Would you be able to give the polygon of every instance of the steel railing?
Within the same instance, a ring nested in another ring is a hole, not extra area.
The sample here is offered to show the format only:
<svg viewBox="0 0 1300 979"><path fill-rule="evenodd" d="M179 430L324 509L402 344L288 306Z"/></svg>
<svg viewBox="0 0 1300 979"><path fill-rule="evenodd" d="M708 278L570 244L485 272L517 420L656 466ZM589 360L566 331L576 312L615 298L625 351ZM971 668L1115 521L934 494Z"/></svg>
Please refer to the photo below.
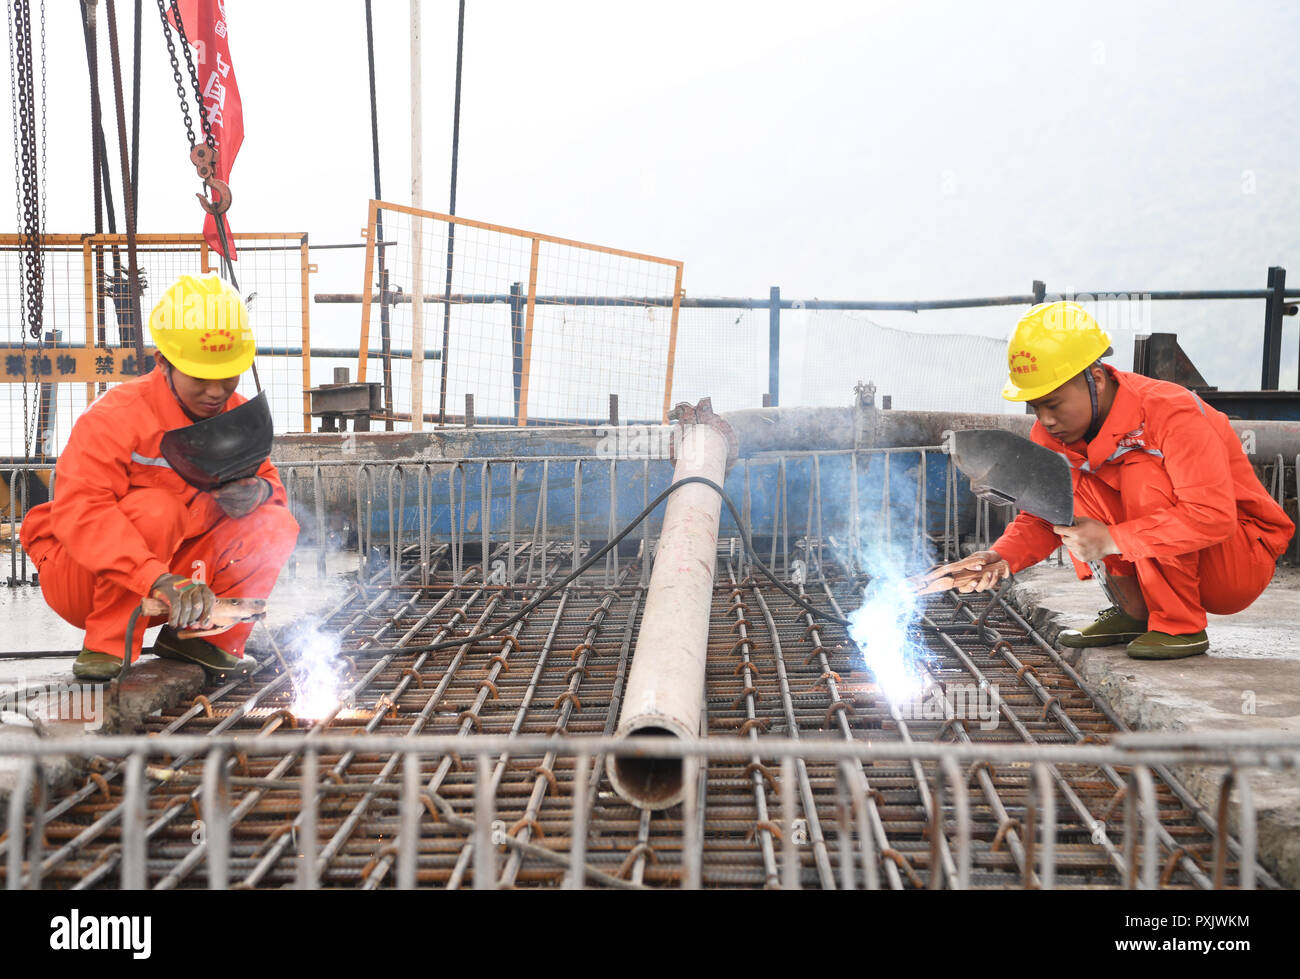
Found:
<svg viewBox="0 0 1300 979"><path fill-rule="evenodd" d="M397 794L399 831L394 846L399 889L416 886L420 821L440 818L468 836L473 849L473 886L494 888L499 846L551 864L568 865L565 887L629 884L587 864L588 831L582 815L602 763L611 755L678 761L684 766L687 795L682 807L681 887L701 887L702 842L697 775L710 762L750 758L756 745L745 738L716 737L695 741L655 738L345 734L315 730L307 737L278 733L257 737L227 735L113 736L38 740L0 748L0 758L20 759L20 775L9 799L5 886L11 889L40 887L46 860L44 764L58 756L98 757L116 762L112 775L121 775L119 884L129 888L145 887L149 850L146 795L149 785L180 779L191 785L205 831L193 857L204 861L209 888L225 889L230 879L231 787L299 791L301 802L297 887L318 887L316 826L321 792ZM791 827L796 809L795 761L836 763L846 804L839 813L840 886L847 889L878 888L880 855L865 827L868 796L861 765L883 761L909 761L938 766L932 782L943 824L931 827L933 844L951 832L955 849L956 876L932 873L929 886L965 889L971 886L971 774L982 765L1028 766L1033 790L1026 805L1025 835L1038 853L1033 865L1039 888L1052 889L1056 882L1057 804L1048 767L1066 764L1123 766L1127 771L1121 846L1124 887L1154 890L1160 883L1159 815L1152 771L1160 766L1195 765L1221 770L1213 874L1216 889L1232 884L1226 868L1235 861L1240 889L1279 886L1256 862L1257 831L1251 771L1300 771L1300 737L1292 735L1194 736L1180 735L1117 735L1109 745L938 744L762 739L761 755L779 762L778 794L785 828ZM515 839L496 826L491 771L498 758L507 753L513 758L553 754L573 760L575 823L567 851ZM321 781L318 764L321 753L352 753L400 755L405 774L399 785ZM463 816L446 798L422 790L420 760L451 755L474 761L473 811ZM236 757L302 757L302 774L297 778L235 776ZM783 837L781 886L799 887L794 833ZM1226 828L1235 791L1239 840L1232 839ZM189 773L169 766L175 756L186 756Z"/></svg>

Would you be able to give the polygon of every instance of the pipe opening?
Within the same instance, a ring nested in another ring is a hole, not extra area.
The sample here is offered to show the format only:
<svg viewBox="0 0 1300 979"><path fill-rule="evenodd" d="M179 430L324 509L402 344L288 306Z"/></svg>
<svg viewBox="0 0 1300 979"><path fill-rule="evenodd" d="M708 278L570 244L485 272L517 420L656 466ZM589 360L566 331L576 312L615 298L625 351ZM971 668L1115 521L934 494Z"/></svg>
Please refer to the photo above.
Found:
<svg viewBox="0 0 1300 979"><path fill-rule="evenodd" d="M683 790L684 766L682 758L647 758L631 756L618 756L612 761L615 779L625 797L644 808L664 808L676 802ZM643 737L677 737L676 732L662 727L646 727L627 732L628 736Z"/></svg>

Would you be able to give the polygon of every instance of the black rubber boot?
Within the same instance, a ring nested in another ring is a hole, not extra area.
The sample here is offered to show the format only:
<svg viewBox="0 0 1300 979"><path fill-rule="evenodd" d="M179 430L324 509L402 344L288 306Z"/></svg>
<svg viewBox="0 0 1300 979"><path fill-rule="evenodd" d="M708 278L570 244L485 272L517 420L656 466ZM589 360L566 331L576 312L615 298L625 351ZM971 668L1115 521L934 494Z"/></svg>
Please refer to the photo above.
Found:
<svg viewBox="0 0 1300 979"><path fill-rule="evenodd" d="M211 673L220 676L233 676L250 674L258 668L258 661L251 656L235 657L202 638L180 638L170 627L164 626L157 638L152 650L154 654L162 658L195 663L202 666Z"/></svg>

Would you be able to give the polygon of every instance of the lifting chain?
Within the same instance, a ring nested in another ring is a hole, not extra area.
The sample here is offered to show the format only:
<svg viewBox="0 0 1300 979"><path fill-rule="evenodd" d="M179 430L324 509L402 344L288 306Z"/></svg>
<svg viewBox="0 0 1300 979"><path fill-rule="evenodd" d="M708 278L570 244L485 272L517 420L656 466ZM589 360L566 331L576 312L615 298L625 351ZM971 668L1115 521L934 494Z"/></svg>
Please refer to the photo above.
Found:
<svg viewBox="0 0 1300 979"><path fill-rule="evenodd" d="M20 282L25 310L26 329L20 329L23 373L23 453L34 456L38 449L36 438L40 418L31 415L26 379L28 367L27 344L29 337L36 340L38 355L43 345L44 281L43 229L46 216L46 196L44 192L46 177L46 16L44 0L40 0L40 144L36 146L35 65L32 50L32 12L30 0L16 0L8 6L9 47L14 143L16 208L19 228L19 258L24 271Z"/></svg>
<svg viewBox="0 0 1300 979"><path fill-rule="evenodd" d="M39 341L41 337L43 302L43 257L41 235L41 220L44 207L41 176L44 169L44 90L42 94L41 137L40 160L36 143L35 77L32 50L32 14L30 0L15 0L11 7L13 16L10 26L11 73L15 74L13 94L16 120L15 143L16 168L20 175L21 220L20 249L23 265L27 334ZM41 3L42 34L42 74L44 70L44 7Z"/></svg>
<svg viewBox="0 0 1300 979"><path fill-rule="evenodd" d="M170 10L186 61L206 146L215 153L215 143L212 135L206 107L204 103L195 65L176 0L157 0L175 84L189 143L192 149L197 145L185 87L180 70L168 15Z"/></svg>
<svg viewBox="0 0 1300 979"><path fill-rule="evenodd" d="M228 185L217 177L218 153L193 57L180 13L177 0L157 0L158 7L188 140L191 147L190 158L200 178L212 194L211 202L201 194L197 195L204 210L214 216L217 230L225 253L222 257L222 266L231 282L235 283L233 266L228 257L230 249L226 239L223 215L230 205L231 197ZM203 144L197 142L188 103L187 94L171 32L173 25L179 36L189 75L204 137Z"/></svg>

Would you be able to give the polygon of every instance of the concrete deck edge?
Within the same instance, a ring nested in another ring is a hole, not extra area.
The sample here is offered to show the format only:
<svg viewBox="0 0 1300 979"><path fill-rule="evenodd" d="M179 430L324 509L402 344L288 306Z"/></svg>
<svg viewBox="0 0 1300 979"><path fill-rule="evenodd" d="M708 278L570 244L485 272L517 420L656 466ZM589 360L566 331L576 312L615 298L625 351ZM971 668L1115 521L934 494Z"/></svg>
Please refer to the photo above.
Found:
<svg viewBox="0 0 1300 979"><path fill-rule="evenodd" d="M1061 630L1078 626L1066 613L1050 608L1038 591L1014 581L1007 598L1046 641L1062 652L1062 658L1077 670L1085 685L1086 693L1104 705L1131 730L1190 731L1182 719L1177 704L1160 701L1146 684L1132 684L1133 677L1117 669L1128 661L1102 657L1098 649L1063 649L1055 644ZM1294 793L1295 776L1256 772L1250 781L1256 797L1257 859L1285 887L1300 888L1300 812ZM1223 771L1199 766L1179 766L1173 773L1216 821ZM1234 792L1228 818L1230 832L1239 839L1239 800ZM1270 796L1282 798L1275 802L1267 801ZM1212 864L1207 863L1207 873L1212 872Z"/></svg>

